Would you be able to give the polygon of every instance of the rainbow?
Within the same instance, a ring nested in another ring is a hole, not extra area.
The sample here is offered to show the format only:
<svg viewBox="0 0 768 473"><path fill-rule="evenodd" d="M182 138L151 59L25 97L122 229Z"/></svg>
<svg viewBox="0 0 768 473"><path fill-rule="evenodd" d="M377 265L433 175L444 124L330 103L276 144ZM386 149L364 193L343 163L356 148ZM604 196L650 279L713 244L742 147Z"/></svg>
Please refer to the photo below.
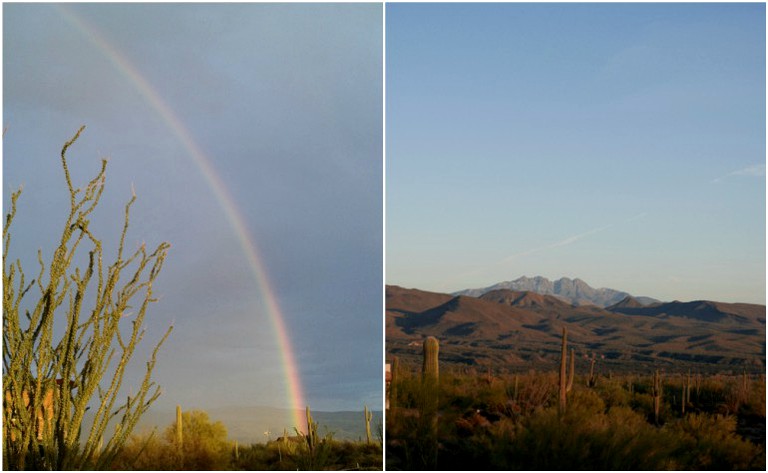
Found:
<svg viewBox="0 0 768 473"><path fill-rule="evenodd" d="M262 294L264 307L272 323L277 338L282 360L285 377L285 388L289 398L293 427L302 430L306 422L301 410L305 406L299 370L278 302L269 280L258 250L245 225L245 219L231 194L208 158L179 118L135 66L108 41L91 25L63 5L54 5L65 20L73 26L101 51L116 69L130 81L158 114L188 152L191 158L200 171L222 209L235 234L244 253L256 283Z"/></svg>

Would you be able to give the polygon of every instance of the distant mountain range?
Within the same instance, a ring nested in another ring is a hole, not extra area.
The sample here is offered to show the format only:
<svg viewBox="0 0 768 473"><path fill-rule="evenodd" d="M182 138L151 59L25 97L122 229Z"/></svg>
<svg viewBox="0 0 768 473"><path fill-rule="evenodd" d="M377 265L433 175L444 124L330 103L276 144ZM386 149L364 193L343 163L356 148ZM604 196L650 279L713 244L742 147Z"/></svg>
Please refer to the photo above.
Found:
<svg viewBox="0 0 768 473"><path fill-rule="evenodd" d="M501 282L485 288L467 289L455 292L452 294L478 297L495 290L506 289L517 291L530 291L538 294L555 296L574 305L585 305L589 304L601 307L606 307L618 303L630 295L629 293L607 288L593 288L581 279L572 279L564 277L554 281L538 276L531 278L524 276L512 281ZM652 297L634 297L642 306L660 302Z"/></svg>
<svg viewBox="0 0 768 473"><path fill-rule="evenodd" d="M589 304L576 305L557 296L505 289L493 289L474 297L463 295L445 294L386 286L386 349L389 355L397 355L410 364L417 364L421 354L421 343L426 336L435 336L441 341L440 358L445 364L485 365L513 369L553 369L559 359L561 330L568 328L569 343L582 358L598 354L603 368L617 371L638 371L661 367L673 370L691 369L704 371L751 370L764 372L765 358L765 305L736 304L707 301L656 303L650 304L628 295L605 307ZM575 280L581 295L586 285ZM539 281L546 288L546 283L542 277ZM614 300L606 297L602 303Z"/></svg>

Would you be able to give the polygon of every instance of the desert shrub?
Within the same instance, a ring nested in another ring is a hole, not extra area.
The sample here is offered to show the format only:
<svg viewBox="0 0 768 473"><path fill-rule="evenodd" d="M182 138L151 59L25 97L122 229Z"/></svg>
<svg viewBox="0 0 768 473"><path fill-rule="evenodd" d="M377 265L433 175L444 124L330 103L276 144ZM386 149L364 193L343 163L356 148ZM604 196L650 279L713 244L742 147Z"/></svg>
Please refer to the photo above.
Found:
<svg viewBox="0 0 768 473"><path fill-rule="evenodd" d="M615 379L605 379L595 387L595 389L603 400L608 408L618 406L630 406L631 395L625 387L626 383L614 378Z"/></svg>
<svg viewBox="0 0 768 473"><path fill-rule="evenodd" d="M362 442L355 442L345 441L343 442L335 441L332 445L334 452L335 463L332 469L341 470L381 470L383 467L382 446L374 443L370 444Z"/></svg>
<svg viewBox="0 0 768 473"><path fill-rule="evenodd" d="M633 410L644 415L649 423L654 423L654 406L652 394L648 394L635 392L630 398L629 405ZM661 401L659 417L659 424L663 425L671 419L676 414L665 401L666 397L666 392Z"/></svg>
<svg viewBox="0 0 768 473"><path fill-rule="evenodd" d="M649 470L668 469L670 462L669 456L673 449L670 437L649 424L643 415L634 411L628 407L619 406L610 408L607 414L607 428L595 434L595 440L593 446L594 463L596 468L607 470Z"/></svg>
<svg viewBox="0 0 768 473"><path fill-rule="evenodd" d="M765 418L766 416L766 389L765 380L756 382L752 382L750 386L750 390L740 413L746 415L752 415Z"/></svg>
<svg viewBox="0 0 768 473"><path fill-rule="evenodd" d="M220 422L211 422L207 413L200 411L183 412L183 448L179 451L175 433L175 423L168 426L163 434L159 435L155 432L143 435L133 435L109 467L116 470L222 470L231 468L233 446L227 439L226 427Z"/></svg>
<svg viewBox="0 0 768 473"><path fill-rule="evenodd" d="M735 434L736 421L734 417L702 413L688 415L669 426L669 430L677 437L677 450L675 454L684 468L697 470L752 469L763 469L765 465L765 451L753 444L744 440Z"/></svg>
<svg viewBox="0 0 768 473"><path fill-rule="evenodd" d="M626 407L613 407L606 413L603 401L594 392L585 390L571 400L565 415L559 416L556 408L551 408L534 413L519 426L516 438L507 455L512 461L505 468L524 469L568 470L577 469L605 470L622 469L657 469L666 467L670 450L668 438L658 435L657 429L647 423L643 416Z"/></svg>
<svg viewBox="0 0 768 473"><path fill-rule="evenodd" d="M183 446L179 460L179 469L196 470L218 470L227 468L230 460L230 444L227 439L227 429L220 421L212 422L206 412L199 410L193 410L182 413L183 431ZM164 437L167 443L176 449L176 424L171 424L165 430Z"/></svg>
<svg viewBox="0 0 768 473"><path fill-rule="evenodd" d="M124 447L109 467L114 470L140 470L144 471L151 470L173 470L179 468L175 458L173 448L166 442L155 432L138 435L132 435L126 443Z"/></svg>
<svg viewBox="0 0 768 473"><path fill-rule="evenodd" d="M232 460L232 468L236 470L261 471L279 469L288 469L283 467L282 460L282 452L279 447L274 447L270 444L253 444L249 446L238 447L238 456Z"/></svg>

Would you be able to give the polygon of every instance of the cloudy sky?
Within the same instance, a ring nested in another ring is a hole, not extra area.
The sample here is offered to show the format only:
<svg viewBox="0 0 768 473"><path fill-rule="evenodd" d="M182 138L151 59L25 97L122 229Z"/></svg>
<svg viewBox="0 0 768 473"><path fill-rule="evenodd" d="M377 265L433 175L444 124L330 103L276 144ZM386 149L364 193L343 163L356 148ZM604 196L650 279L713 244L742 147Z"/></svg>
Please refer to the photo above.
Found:
<svg viewBox="0 0 768 473"><path fill-rule="evenodd" d="M107 184L101 207L94 215L93 227L106 242L117 241L123 206L134 188L139 199L133 208L127 247L169 241L173 246L155 289L161 300L149 312L147 340L128 379L137 379L148 349L171 323L175 328L160 357L155 376L164 393L157 404L158 408L251 405L290 407L275 326L266 312L264 288L258 283L231 217L235 214L257 250L281 310L308 404L319 410L362 410L364 404L381 410L382 316L382 6L374 4L256 5L6 4L3 8L3 124L8 128L3 142L3 196L6 211L11 191L23 185L11 254L33 269L38 247L49 256L69 203L58 156L63 143L84 123L87 129L68 154L76 186L96 174L101 157L108 157Z"/></svg>
<svg viewBox="0 0 768 473"><path fill-rule="evenodd" d="M609 287L666 300L705 299L765 303L765 4L388 4L387 9L387 173L386 283L439 291L481 287L522 276L579 277L596 287Z"/></svg>

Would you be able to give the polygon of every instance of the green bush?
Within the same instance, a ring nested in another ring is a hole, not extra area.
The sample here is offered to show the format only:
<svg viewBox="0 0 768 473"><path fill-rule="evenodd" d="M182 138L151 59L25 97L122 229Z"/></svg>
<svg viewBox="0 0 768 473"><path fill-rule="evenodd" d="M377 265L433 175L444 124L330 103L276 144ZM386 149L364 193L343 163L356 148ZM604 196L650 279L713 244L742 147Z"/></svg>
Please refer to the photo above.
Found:
<svg viewBox="0 0 768 473"><path fill-rule="evenodd" d="M218 470L227 469L230 459L231 446L227 439L227 429L220 421L212 422L206 412L199 410L193 410L182 413L183 431L183 446L179 460L179 469L194 470ZM176 427L174 423L166 428L164 435L165 441L176 449Z"/></svg>
<svg viewBox="0 0 768 473"><path fill-rule="evenodd" d="M676 455L687 469L704 470L715 470L736 469L740 470L755 469L763 469L765 465L765 450L741 438L735 434L736 426L736 419L732 416L711 415L702 413L689 415L677 422L671 424L669 428L677 440L677 447Z"/></svg>

